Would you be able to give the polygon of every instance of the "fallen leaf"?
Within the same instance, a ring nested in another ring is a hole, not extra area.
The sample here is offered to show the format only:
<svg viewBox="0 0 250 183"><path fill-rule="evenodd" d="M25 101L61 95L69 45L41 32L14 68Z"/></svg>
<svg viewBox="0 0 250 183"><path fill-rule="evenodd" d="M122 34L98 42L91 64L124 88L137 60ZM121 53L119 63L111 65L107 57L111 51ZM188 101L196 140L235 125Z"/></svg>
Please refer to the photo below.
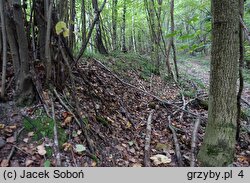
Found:
<svg viewBox="0 0 250 183"><path fill-rule="evenodd" d="M1 167L8 167L9 165L9 161L7 159L3 159L5 160L2 160L1 165Z"/></svg>
<svg viewBox="0 0 250 183"><path fill-rule="evenodd" d="M50 167L51 165L51 164L50 160L46 160L44 163L44 167Z"/></svg>
<svg viewBox="0 0 250 183"><path fill-rule="evenodd" d="M134 166L132 167L142 167L142 164L138 163L136 163L132 165Z"/></svg>
<svg viewBox="0 0 250 183"><path fill-rule="evenodd" d="M7 144L8 143L14 143L15 142L15 138L13 136L6 139Z"/></svg>
<svg viewBox="0 0 250 183"><path fill-rule="evenodd" d="M86 147L81 144L77 144L75 149L77 153L78 152L81 153L81 152L86 151Z"/></svg>
<svg viewBox="0 0 250 183"><path fill-rule="evenodd" d="M28 143L29 139L30 138L25 138L24 137L23 142Z"/></svg>
<svg viewBox="0 0 250 183"><path fill-rule="evenodd" d="M34 132L29 132L28 135L28 137L30 137L34 136Z"/></svg>
<svg viewBox="0 0 250 183"><path fill-rule="evenodd" d="M158 154L149 158L152 160L154 161L152 162L156 165L159 165L164 164L171 163L171 159L164 155Z"/></svg>
<svg viewBox="0 0 250 183"><path fill-rule="evenodd" d="M42 144L38 146L37 145L38 154L43 156L44 154L45 156L46 152L45 148L44 143Z"/></svg>
<svg viewBox="0 0 250 183"><path fill-rule="evenodd" d="M72 144L68 143L65 143L62 145L64 149L64 151L68 151L68 150L72 149Z"/></svg>
<svg viewBox="0 0 250 183"><path fill-rule="evenodd" d="M4 124L0 124L0 129L4 129L5 127L5 125Z"/></svg>
<svg viewBox="0 0 250 183"><path fill-rule="evenodd" d="M71 123L73 119L73 116L68 116L64 119L64 123L63 121L62 126L65 126Z"/></svg>
<svg viewBox="0 0 250 183"><path fill-rule="evenodd" d="M33 165L31 164L35 161L28 159L26 159L25 164L26 168L27 167L31 165Z"/></svg>
<svg viewBox="0 0 250 183"><path fill-rule="evenodd" d="M77 131L77 135L79 135L83 133L81 132L83 131L79 130Z"/></svg>
<svg viewBox="0 0 250 183"><path fill-rule="evenodd" d="M15 125L11 126L8 126L6 127L13 130L17 128L17 126Z"/></svg>

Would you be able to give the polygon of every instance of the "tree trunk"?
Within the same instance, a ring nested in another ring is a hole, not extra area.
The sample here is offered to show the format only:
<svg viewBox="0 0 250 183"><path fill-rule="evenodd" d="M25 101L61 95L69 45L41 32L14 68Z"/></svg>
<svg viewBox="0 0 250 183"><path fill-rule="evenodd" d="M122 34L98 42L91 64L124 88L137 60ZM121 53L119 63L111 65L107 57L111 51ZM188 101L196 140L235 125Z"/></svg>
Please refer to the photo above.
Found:
<svg viewBox="0 0 250 183"><path fill-rule="evenodd" d="M204 139L198 158L200 161L202 166L227 166L233 162L235 147L237 108L236 85L238 73L239 47L239 4L238 0L224 0L220 1L216 0L212 0L212 13L213 17L212 24L213 27L212 36L211 65L210 82L209 101L208 122Z"/></svg>
<svg viewBox="0 0 250 183"><path fill-rule="evenodd" d="M123 4L123 8L122 23L122 46L121 51L125 53L126 51L127 53L126 42L126 7L127 9L126 4L126 0L124 0Z"/></svg>
<svg viewBox="0 0 250 183"><path fill-rule="evenodd" d="M243 71L244 59L244 35L242 27L241 29L241 24L239 24L239 37L240 45L239 50L240 48L239 68L239 88L237 98L237 127L236 140L239 141L240 139L241 120L241 96L243 91L244 85ZM242 18L243 20L244 12L244 0L239 0L240 15Z"/></svg>
<svg viewBox="0 0 250 183"><path fill-rule="evenodd" d="M14 77L15 85L15 89L18 89L18 82L20 71L20 61L18 44L16 30L15 25L13 19L9 16L11 15L7 15L6 18L6 25L7 33L8 43L10 48L12 59L14 71ZM8 8L7 11L10 11Z"/></svg>
<svg viewBox="0 0 250 183"><path fill-rule="evenodd" d="M178 71L177 58L176 50L175 43L174 35L171 40L171 44L173 51L173 57L175 69L176 78L178 81L179 75ZM174 2L175 4L174 0L171 0L171 33L174 34L175 30L174 15Z"/></svg>
<svg viewBox="0 0 250 183"><path fill-rule="evenodd" d="M18 79L18 89L17 96L18 98L17 103L20 105L28 105L32 103L34 99L34 95L32 79L30 74L29 73L29 68L30 60L28 50L28 43L25 31L24 23L23 18L23 14L21 5L21 1L17 0L12 0L14 19L16 27L18 43L20 59L20 75Z"/></svg>
<svg viewBox="0 0 250 183"><path fill-rule="evenodd" d="M117 15L118 11L117 10L117 6L118 0L113 0L112 3L112 44L113 50L117 50Z"/></svg>
<svg viewBox="0 0 250 183"><path fill-rule="evenodd" d="M75 40L74 30L75 24L75 18L76 14L75 5L75 0L71 0L70 3L70 14L69 29L69 47L71 52L73 53Z"/></svg>
<svg viewBox="0 0 250 183"><path fill-rule="evenodd" d="M48 5L49 3L49 8L47 12L47 28L46 33L45 50L46 66L46 84L49 85L50 80L51 82L52 69L51 52L50 45L51 29L52 10L53 4L51 0L47 0L49 1Z"/></svg>
<svg viewBox="0 0 250 183"><path fill-rule="evenodd" d="M2 78L1 87L1 98L4 98L5 94L6 75L7 58L7 41L6 30L5 17L4 6L5 2L6 1L2 0L0 2L0 8L1 24L2 41L3 42L2 49L3 47L2 56L3 54L2 61L2 76L1 80Z"/></svg>
<svg viewBox="0 0 250 183"><path fill-rule="evenodd" d="M87 31L86 24L86 15L85 4L85 0L82 0L82 5L81 10L82 16L81 14L82 20L82 44L84 45L86 42L86 36L87 32L86 29Z"/></svg>
<svg viewBox="0 0 250 183"><path fill-rule="evenodd" d="M97 15L99 14L98 1L96 0L92 0L92 2L95 14L95 17L99 17L98 18L96 22L96 46L98 50L101 54L107 55L108 53L104 45L102 40L102 36L100 22L100 17Z"/></svg>

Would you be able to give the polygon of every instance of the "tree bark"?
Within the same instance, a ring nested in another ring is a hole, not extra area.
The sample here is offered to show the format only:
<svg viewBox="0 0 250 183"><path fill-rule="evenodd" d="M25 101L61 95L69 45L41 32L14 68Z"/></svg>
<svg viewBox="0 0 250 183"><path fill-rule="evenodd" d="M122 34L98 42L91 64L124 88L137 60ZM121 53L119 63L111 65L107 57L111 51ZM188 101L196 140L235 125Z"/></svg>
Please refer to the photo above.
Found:
<svg viewBox="0 0 250 183"><path fill-rule="evenodd" d="M51 82L52 68L51 54L50 43L51 32L52 14L53 2L50 0L48 0L49 8L47 14L47 28L46 33L45 50L46 66L46 84L49 85L50 80Z"/></svg>
<svg viewBox="0 0 250 183"><path fill-rule="evenodd" d="M113 0L112 3L112 44L113 50L117 50L117 15L118 11L117 10L117 6L118 0Z"/></svg>
<svg viewBox="0 0 250 183"><path fill-rule="evenodd" d="M213 17L212 24L213 27L212 34L211 67L210 80L209 103L208 122L204 139L198 158L202 166L227 166L233 162L235 147L237 108L236 91L238 71L239 49L239 4L238 0L212 0L212 13Z"/></svg>
<svg viewBox="0 0 250 183"><path fill-rule="evenodd" d="M32 103L34 99L34 93L32 79L30 74L29 73L29 69L30 59L28 51L28 43L25 31L24 23L23 18L23 14L21 5L21 1L17 0L12 0L13 12L15 24L17 35L19 52L20 60L20 75L18 79L18 83L17 100L18 98L17 103L20 105L28 105Z"/></svg>
<svg viewBox="0 0 250 183"><path fill-rule="evenodd" d="M96 0L92 0L92 4L94 9L95 17L98 17L96 23L96 41L95 39L97 50L98 48L99 53L106 55L108 54L108 53L104 45L102 40L102 36L100 22L100 17L97 15L99 14L98 1Z"/></svg>
<svg viewBox="0 0 250 183"><path fill-rule="evenodd" d="M126 0L124 0L123 3L123 8L122 23L122 46L121 51L125 53L126 51L127 53L126 42L126 7L127 9L126 4Z"/></svg>
<svg viewBox="0 0 250 183"><path fill-rule="evenodd" d="M86 42L86 35L87 31L85 30L87 30L86 23L86 13L85 4L85 0L82 0L82 5L81 10L82 16L81 14L82 20L82 44L85 44Z"/></svg>
<svg viewBox="0 0 250 183"><path fill-rule="evenodd" d="M243 71L244 59L244 35L243 30L241 27L241 22L239 25L239 38L240 44L239 48L240 50L239 67L239 88L237 98L237 127L236 140L238 141L240 140L240 136L241 120L241 96L243 91L244 85ZM240 16L243 20L244 12L244 0L239 0Z"/></svg>
<svg viewBox="0 0 250 183"><path fill-rule="evenodd" d="M2 78L1 87L1 98L4 98L5 94L6 75L7 59L7 40L6 31L5 18L4 5L5 1L3 0L1 0L0 3L0 10L1 22L1 26L2 40L3 44L2 49L3 47L2 56L3 56L2 59L3 59L2 62L2 76L1 80Z"/></svg>

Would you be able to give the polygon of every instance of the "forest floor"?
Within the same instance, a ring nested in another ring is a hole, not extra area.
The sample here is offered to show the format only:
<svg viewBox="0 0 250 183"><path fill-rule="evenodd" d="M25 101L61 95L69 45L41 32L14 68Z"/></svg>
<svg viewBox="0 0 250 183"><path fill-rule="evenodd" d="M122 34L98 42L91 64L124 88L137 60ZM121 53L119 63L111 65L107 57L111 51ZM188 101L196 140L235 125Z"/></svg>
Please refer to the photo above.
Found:
<svg viewBox="0 0 250 183"><path fill-rule="evenodd" d="M138 56L115 55L116 56L98 60L91 58L80 64L74 74L76 82L76 97L79 102L81 119L84 123L85 130L77 125L74 115L65 109L64 105L54 96L55 113L57 121L60 152L60 161L62 166L68 166L135 167L141 167L148 163L152 166L165 166L169 167L184 166L190 166L192 159L191 147L193 130L196 122L200 119L201 123L197 136L197 148L194 153L199 149L204 135L204 131L207 121L207 106L199 101L207 99L207 89L209 82L209 63L193 58L182 58L179 65L181 74L180 87L172 81L149 73L151 67L145 58ZM10 102L0 104L0 160L1 166L56 166L53 121L47 117L43 109L43 105L39 103L31 107L17 108L11 100ZM250 142L249 131L242 130L241 141L236 147L237 152L233 166L250 166ZM73 109L70 81L64 85L70 86L60 93L60 97L69 108ZM43 94L52 107L50 92L45 90ZM243 127L247 128L249 124L249 116L242 119ZM244 96L249 102L249 90L245 89ZM146 143L150 143L149 151L144 149ZM180 153L181 157L176 156Z"/></svg>

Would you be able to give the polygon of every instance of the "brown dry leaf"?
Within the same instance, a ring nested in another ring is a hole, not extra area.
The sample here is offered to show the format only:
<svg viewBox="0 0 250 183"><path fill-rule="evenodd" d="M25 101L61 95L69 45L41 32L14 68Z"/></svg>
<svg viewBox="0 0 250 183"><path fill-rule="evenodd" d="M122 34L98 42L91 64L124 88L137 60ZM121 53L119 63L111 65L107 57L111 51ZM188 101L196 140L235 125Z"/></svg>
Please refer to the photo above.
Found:
<svg viewBox="0 0 250 183"><path fill-rule="evenodd" d="M153 162L156 166L159 165L164 164L171 163L171 159L170 158L166 156L161 154L158 154L149 158L152 160L153 160Z"/></svg>
<svg viewBox="0 0 250 183"><path fill-rule="evenodd" d="M72 149L72 144L68 143L65 143L62 145L64 149L64 151L68 151Z"/></svg>
<svg viewBox="0 0 250 183"><path fill-rule="evenodd" d="M26 168L27 167L31 165L33 165L31 164L35 161L28 159L26 159L25 164Z"/></svg>
<svg viewBox="0 0 250 183"><path fill-rule="evenodd" d="M4 124L0 124L0 129L4 129L5 127L5 125Z"/></svg>
<svg viewBox="0 0 250 183"><path fill-rule="evenodd" d="M13 130L17 128L17 126L15 125L11 126L8 126L6 127Z"/></svg>
<svg viewBox="0 0 250 183"><path fill-rule="evenodd" d="M46 99L48 101L49 100L49 96L48 92L43 91L43 96L45 101Z"/></svg>
<svg viewBox="0 0 250 183"><path fill-rule="evenodd" d="M115 122L115 121L108 117L105 118L112 124L116 123Z"/></svg>
<svg viewBox="0 0 250 183"><path fill-rule="evenodd" d="M12 136L12 137L7 138L6 141L8 143L14 143L15 141L15 137Z"/></svg>
<svg viewBox="0 0 250 183"><path fill-rule="evenodd" d="M136 163L132 165L134 166L132 167L142 167L142 164L138 163Z"/></svg>
<svg viewBox="0 0 250 183"><path fill-rule="evenodd" d="M8 167L9 165L9 161L7 159L3 159L5 160L2 160L1 165L1 167Z"/></svg>
<svg viewBox="0 0 250 183"><path fill-rule="evenodd" d="M8 133L13 133L13 130L9 128L5 128L4 131Z"/></svg>
<svg viewBox="0 0 250 183"><path fill-rule="evenodd" d="M29 132L28 135L28 137L30 137L34 136L34 132Z"/></svg>
<svg viewBox="0 0 250 183"><path fill-rule="evenodd" d="M94 160L91 164L92 167L96 167L97 166L97 162L95 161Z"/></svg>
<svg viewBox="0 0 250 183"><path fill-rule="evenodd" d="M77 131L77 135L79 135L83 133L81 132L83 131L79 130Z"/></svg>
<svg viewBox="0 0 250 183"><path fill-rule="evenodd" d="M46 152L45 148L44 143L38 146L37 147L38 154L42 155L42 156L46 154Z"/></svg>
<svg viewBox="0 0 250 183"><path fill-rule="evenodd" d="M63 112L62 115L64 119L69 115L71 114L68 112Z"/></svg>
<svg viewBox="0 0 250 183"><path fill-rule="evenodd" d="M23 142L28 143L29 139L30 138L25 138L24 137Z"/></svg>
<svg viewBox="0 0 250 183"><path fill-rule="evenodd" d="M73 116L69 116L65 118L63 124L62 122L62 126L65 126L70 124L73 120Z"/></svg>

